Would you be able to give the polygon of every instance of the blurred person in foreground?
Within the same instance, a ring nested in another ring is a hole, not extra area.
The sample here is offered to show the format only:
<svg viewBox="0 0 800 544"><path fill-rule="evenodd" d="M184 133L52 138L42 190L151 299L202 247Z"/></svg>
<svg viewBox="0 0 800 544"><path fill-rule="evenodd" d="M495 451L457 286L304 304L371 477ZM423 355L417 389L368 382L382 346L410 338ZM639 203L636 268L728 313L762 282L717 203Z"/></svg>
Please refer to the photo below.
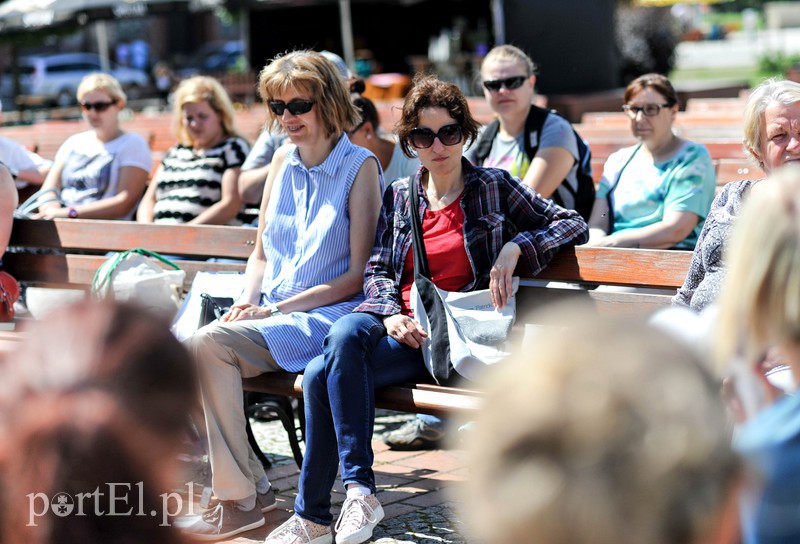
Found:
<svg viewBox="0 0 800 544"><path fill-rule="evenodd" d="M84 120L91 129L69 137L60 147L42 188L60 191L61 202L51 201L43 204L35 218L43 219L66 218L101 219L132 219L137 205L144 191L152 165L152 156L147 142L138 134L124 131L120 125L120 114L126 104L126 96L119 83L113 76L103 73L93 73L84 77L78 87L77 96Z"/></svg>
<svg viewBox="0 0 800 544"><path fill-rule="evenodd" d="M195 76L181 82L174 93L173 118L179 142L167 151L151 181L137 211L137 221L164 224L242 224L242 217L238 216L242 207L238 184L240 171L251 145L238 132L235 126L235 111L230 98L221 83L209 76Z"/></svg>
<svg viewBox="0 0 800 544"><path fill-rule="evenodd" d="M800 380L800 166L789 165L775 173L771 174L761 190L750 197L736 223L726 253L727 274L720 293L717 344L717 359L729 379L727 391L733 413L738 424L734 445L748 462L748 479L741 499L744 544L786 544L800 541L800 395L795 391ZM775 359L788 366L788 372L782 372L769 361ZM776 381L777 374L787 374L781 382Z"/></svg>
<svg viewBox="0 0 800 544"><path fill-rule="evenodd" d="M731 452L725 409L718 392L718 383L685 345L642 322L617 318L598 320L588 308L551 306L535 322L546 324L529 349L508 364L493 367L487 373L488 393L467 442L470 473L461 511L469 529L488 544L515 544L524 543L571 544L587 542L599 544L733 544L736 534L734 488L739 473L737 457Z"/></svg>
<svg viewBox="0 0 800 544"><path fill-rule="evenodd" d="M26 327L26 338L18 350L6 356L0 368L4 377L0 390L0 541L10 543L86 542L90 543L179 542L179 535L168 526L181 505L176 498L167 503L164 495L178 483L178 454L189 427L187 408L195 402L197 390L194 366L188 353L169 331L169 323L140 306L109 301L96 302L82 301L65 307ZM118 512L134 511L129 515L110 516L111 508ZM87 515L77 515L79 507Z"/></svg>

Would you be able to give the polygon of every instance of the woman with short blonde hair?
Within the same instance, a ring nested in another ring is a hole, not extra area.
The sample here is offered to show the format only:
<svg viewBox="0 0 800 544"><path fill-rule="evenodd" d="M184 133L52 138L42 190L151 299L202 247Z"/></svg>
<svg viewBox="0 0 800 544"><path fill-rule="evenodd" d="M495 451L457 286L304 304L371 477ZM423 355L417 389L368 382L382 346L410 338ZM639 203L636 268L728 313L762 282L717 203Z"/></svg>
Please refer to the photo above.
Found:
<svg viewBox="0 0 800 544"><path fill-rule="evenodd" d="M77 96L84 120L91 129L69 137L59 148L53 165L42 186L42 191L51 190L60 193L60 200L52 199L41 206L35 218L43 219L66 218L99 219L132 219L137 205L145 189L152 163L152 156L147 142L138 134L124 131L120 125L119 115L126 104L126 97L119 83L113 76L103 73L93 73L84 77L78 87Z"/></svg>

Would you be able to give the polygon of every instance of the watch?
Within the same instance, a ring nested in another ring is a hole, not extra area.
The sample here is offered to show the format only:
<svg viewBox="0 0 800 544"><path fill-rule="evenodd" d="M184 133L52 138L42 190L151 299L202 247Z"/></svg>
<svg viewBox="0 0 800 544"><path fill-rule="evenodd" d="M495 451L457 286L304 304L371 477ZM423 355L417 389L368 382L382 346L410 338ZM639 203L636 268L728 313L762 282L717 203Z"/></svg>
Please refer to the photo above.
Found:
<svg viewBox="0 0 800 544"><path fill-rule="evenodd" d="M283 315L281 311L275 303L271 303L273 304L268 305L268 307L270 311L270 317L274 316Z"/></svg>
<svg viewBox="0 0 800 544"><path fill-rule="evenodd" d="M68 207L68 212L67 217L70 218L78 218L78 212L75 207Z"/></svg>

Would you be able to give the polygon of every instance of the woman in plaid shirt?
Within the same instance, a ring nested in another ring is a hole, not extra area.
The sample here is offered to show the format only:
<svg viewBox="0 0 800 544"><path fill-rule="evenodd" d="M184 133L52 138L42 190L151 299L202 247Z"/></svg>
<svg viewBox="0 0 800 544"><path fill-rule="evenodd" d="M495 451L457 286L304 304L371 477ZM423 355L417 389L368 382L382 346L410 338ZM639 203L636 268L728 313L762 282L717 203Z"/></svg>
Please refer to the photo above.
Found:
<svg viewBox="0 0 800 544"><path fill-rule="evenodd" d="M365 272L366 300L351 314L339 318L325 340L324 353L309 363L303 380L306 420L306 449L295 507L296 515L266 538L265 544L327 544L333 541L330 492L339 466L348 493L336 525L336 544L354 544L370 540L375 525L383 518L383 510L375 495L372 442L375 389L396 383L429 379L420 348L427 334L410 313L409 293L413 279L413 260L409 251L412 237L408 213L408 187L418 190L423 233L432 278L438 287L454 292L490 288L495 306L502 307L511 293L512 275L520 257L534 275L545 267L561 246L585 243L589 229L577 212L560 207L543 198L502 169L473 167L462 155L465 142L475 138L479 126L470 114L466 99L457 86L429 77L420 77L406 98L397 132L406 155L418 154L422 165L415 178L398 178L385 193L374 249Z"/></svg>

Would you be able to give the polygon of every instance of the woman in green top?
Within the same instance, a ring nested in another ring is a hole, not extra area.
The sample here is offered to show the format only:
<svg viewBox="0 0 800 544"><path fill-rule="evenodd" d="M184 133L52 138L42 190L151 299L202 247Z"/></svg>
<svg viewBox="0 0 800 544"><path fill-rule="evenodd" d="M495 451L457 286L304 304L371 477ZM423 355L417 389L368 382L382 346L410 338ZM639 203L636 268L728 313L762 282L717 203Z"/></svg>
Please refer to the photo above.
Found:
<svg viewBox="0 0 800 544"><path fill-rule="evenodd" d="M623 247L693 249L715 194L716 178L711 158L705 146L679 137L673 131L673 124L678 111L678 96L667 78L658 74L645 74L629 84L625 91L623 109L631 120L631 131L639 141L637 145L621 149L610 156L605 164L589 223L590 229L589 245L613 247Z"/></svg>

